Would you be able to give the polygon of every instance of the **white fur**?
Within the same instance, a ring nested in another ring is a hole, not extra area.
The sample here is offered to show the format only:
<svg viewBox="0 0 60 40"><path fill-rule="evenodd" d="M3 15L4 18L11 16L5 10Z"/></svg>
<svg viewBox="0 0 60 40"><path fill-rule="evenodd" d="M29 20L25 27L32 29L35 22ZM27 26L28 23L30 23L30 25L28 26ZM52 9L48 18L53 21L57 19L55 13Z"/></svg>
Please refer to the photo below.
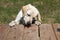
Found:
<svg viewBox="0 0 60 40"><path fill-rule="evenodd" d="M39 15L39 12L35 7L30 4L29 4L26 6L30 9L28 9L26 14L30 14L33 12L34 14L34 18L38 13ZM15 20L9 23L9 26L12 26L20 23L18 22L20 21L23 14L22 10L20 10ZM29 17L26 15L25 16L24 18L25 22L30 21ZM32 19L31 18L31 20L32 20Z"/></svg>
<svg viewBox="0 0 60 40"><path fill-rule="evenodd" d="M29 20L32 24L32 22L31 22L33 17L37 17L35 16L39 15L39 11L36 9L38 8L36 8L30 4L27 5L28 9L27 14L32 14L33 15L32 18L27 18L29 19L26 18L30 16L24 15L27 17L24 17L24 20L27 22L25 22L26 24Z"/></svg>

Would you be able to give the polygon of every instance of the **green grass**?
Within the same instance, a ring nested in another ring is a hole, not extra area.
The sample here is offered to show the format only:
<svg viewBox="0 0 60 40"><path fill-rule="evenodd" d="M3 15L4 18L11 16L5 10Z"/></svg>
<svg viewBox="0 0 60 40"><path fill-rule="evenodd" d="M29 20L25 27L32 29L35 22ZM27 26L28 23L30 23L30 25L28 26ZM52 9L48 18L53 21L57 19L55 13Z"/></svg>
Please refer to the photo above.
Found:
<svg viewBox="0 0 60 40"><path fill-rule="evenodd" d="M0 24L8 23L13 20L14 20L17 14L23 5L29 4L30 3L36 7L40 12L42 21L42 23L50 23L48 24L52 23L50 24L55 23L60 23L60 0L0 0Z"/></svg>

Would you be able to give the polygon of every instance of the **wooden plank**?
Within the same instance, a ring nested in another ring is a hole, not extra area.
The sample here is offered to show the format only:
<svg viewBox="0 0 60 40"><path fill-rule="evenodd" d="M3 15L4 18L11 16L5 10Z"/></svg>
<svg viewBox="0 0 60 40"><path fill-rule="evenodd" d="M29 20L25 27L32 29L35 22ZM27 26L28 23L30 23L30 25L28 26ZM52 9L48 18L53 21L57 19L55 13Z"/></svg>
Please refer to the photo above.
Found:
<svg viewBox="0 0 60 40"><path fill-rule="evenodd" d="M8 33L8 29L9 29L8 25L2 24L4 25L0 25L0 40L4 40L4 39Z"/></svg>
<svg viewBox="0 0 60 40"><path fill-rule="evenodd" d="M56 40L52 27L50 24L41 24L40 27L40 40Z"/></svg>
<svg viewBox="0 0 60 40"><path fill-rule="evenodd" d="M4 34L0 35L1 39L2 40L22 40L23 38L22 37L23 33L24 29L23 31L24 27L23 25L15 25L15 26L10 28L9 26L6 26L6 30L3 32L2 33ZM4 25L4 27L5 27L5 26ZM9 28L8 29L8 27L9 27ZM4 37L1 37L2 36Z"/></svg>
<svg viewBox="0 0 60 40"><path fill-rule="evenodd" d="M39 40L38 33L38 27L37 26L33 24L34 25L30 25L32 26L28 28L26 27L25 26L24 33L23 40Z"/></svg>
<svg viewBox="0 0 60 40"><path fill-rule="evenodd" d="M60 24L54 24L52 25L55 32L54 32L57 40L60 40Z"/></svg>
<svg viewBox="0 0 60 40"><path fill-rule="evenodd" d="M26 26L25 29L23 25L15 25L15 26L10 28L8 25L0 25L0 40L39 40L38 33L38 27L36 25L32 25L32 26L28 28Z"/></svg>

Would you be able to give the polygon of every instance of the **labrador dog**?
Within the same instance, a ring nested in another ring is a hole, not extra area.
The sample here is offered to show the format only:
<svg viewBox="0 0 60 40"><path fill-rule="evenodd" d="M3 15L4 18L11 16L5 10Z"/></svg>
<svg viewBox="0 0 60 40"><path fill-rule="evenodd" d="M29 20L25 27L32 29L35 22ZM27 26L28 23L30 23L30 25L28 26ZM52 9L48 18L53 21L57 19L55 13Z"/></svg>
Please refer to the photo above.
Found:
<svg viewBox="0 0 60 40"><path fill-rule="evenodd" d="M41 23L41 17L39 12L37 8L34 6L30 4L26 4L28 5L23 6L21 10L19 12L15 20L10 22L9 25L10 26L14 26L14 25L22 23L24 25L30 25L34 23L37 25L40 25Z"/></svg>

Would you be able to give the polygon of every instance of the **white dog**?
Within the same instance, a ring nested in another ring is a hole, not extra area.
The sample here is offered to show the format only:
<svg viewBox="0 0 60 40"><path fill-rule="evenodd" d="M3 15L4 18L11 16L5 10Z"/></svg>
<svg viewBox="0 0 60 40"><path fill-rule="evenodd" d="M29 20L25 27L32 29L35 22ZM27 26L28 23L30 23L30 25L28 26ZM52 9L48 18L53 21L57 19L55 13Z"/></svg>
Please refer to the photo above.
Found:
<svg viewBox="0 0 60 40"><path fill-rule="evenodd" d="M25 22L23 23L27 25L28 24L32 24L32 23L35 19L35 24L38 24L36 25L41 24L41 17L38 10L36 9L38 8L36 8L30 4L26 4L28 5L23 6L21 10L19 12L15 20L9 23L9 26L13 26L22 22L20 21L23 17L23 20L21 21ZM37 23L38 22L40 23Z"/></svg>

